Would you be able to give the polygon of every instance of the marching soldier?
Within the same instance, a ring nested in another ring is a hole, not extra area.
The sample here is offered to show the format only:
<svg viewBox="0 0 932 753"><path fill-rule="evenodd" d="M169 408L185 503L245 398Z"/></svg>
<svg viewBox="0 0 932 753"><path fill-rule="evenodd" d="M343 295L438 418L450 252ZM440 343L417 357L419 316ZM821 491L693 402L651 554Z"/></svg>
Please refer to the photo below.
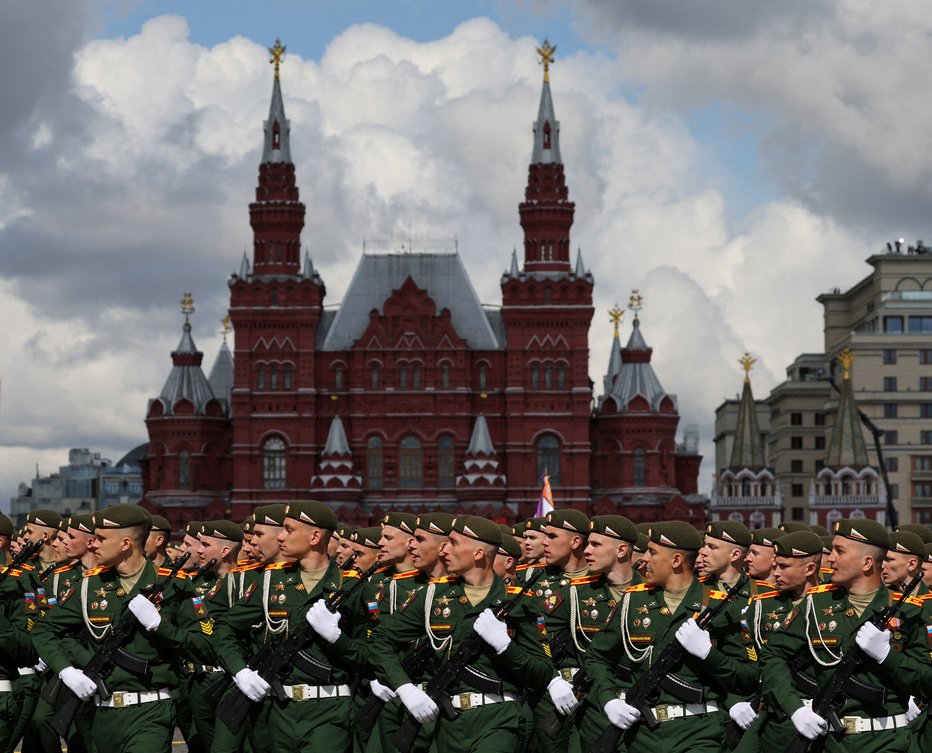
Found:
<svg viewBox="0 0 932 753"><path fill-rule="evenodd" d="M751 543L745 558L745 563L748 575L751 579L773 584L774 548L774 543L777 538L786 534L782 530L775 528L761 528L750 531Z"/></svg>
<svg viewBox="0 0 932 753"><path fill-rule="evenodd" d="M12 751L20 737L15 724L21 713L23 701L22 687L20 680L19 667L31 667L35 662L35 655L28 637L26 627L26 605L18 581L24 571L9 569L11 560L9 547L14 535L12 520L0 513L0 558L4 564L0 568L0 578L4 579L0 587L0 751Z"/></svg>
<svg viewBox="0 0 932 753"><path fill-rule="evenodd" d="M152 523L146 545L146 556L160 567L172 567L167 551L167 547L171 538L171 527L169 521L161 515L151 515Z"/></svg>
<svg viewBox="0 0 932 753"><path fill-rule="evenodd" d="M337 550L333 557L338 566L342 567L345 561L351 556L353 547L352 536L357 529L355 526L341 525L337 530L339 537L339 541L337 546Z"/></svg>
<svg viewBox="0 0 932 753"><path fill-rule="evenodd" d="M698 553L696 568L701 580L711 588L724 591L737 583L743 573L745 561L752 541L750 532L743 524L733 521L717 521L706 524L703 544ZM748 598L758 591L750 585L754 581L749 581L746 593L741 593Z"/></svg>
<svg viewBox="0 0 932 753"><path fill-rule="evenodd" d="M516 568L522 554L522 546L512 534L512 527L502 524L500 528L502 533L502 542L496 555L493 566L496 575L509 587L517 584L518 576Z"/></svg>
<svg viewBox="0 0 932 753"><path fill-rule="evenodd" d="M519 572L527 579L535 567L542 563L544 559L544 549L546 517L534 517L525 522L522 538L523 542L523 559L518 568Z"/></svg>
<svg viewBox="0 0 932 753"><path fill-rule="evenodd" d="M360 572L368 569L379 557L382 551L379 543L382 533L380 526L359 528L351 534L351 552L356 558L353 565L353 569ZM376 582L390 576L385 575L391 570L392 565L385 565L376 572L375 576Z"/></svg>
<svg viewBox="0 0 932 753"><path fill-rule="evenodd" d="M890 546L883 560L881 571L881 576L884 584L889 588L899 590L919 572L926 557L925 545L919 536L907 530L899 530L890 535ZM920 583L912 595L919 597L929 592L925 584Z"/></svg>

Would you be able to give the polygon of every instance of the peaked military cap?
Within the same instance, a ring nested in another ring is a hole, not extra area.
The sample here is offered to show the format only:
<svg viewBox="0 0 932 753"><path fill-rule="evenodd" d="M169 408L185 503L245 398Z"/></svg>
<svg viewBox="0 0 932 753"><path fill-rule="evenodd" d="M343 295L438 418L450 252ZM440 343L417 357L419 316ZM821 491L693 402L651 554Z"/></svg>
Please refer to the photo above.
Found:
<svg viewBox="0 0 932 753"><path fill-rule="evenodd" d="M192 520L186 524L184 534L193 538L198 538L203 521Z"/></svg>
<svg viewBox="0 0 932 753"><path fill-rule="evenodd" d="M243 521L241 525L244 534L251 534L254 532L256 523L256 517L254 513L246 517Z"/></svg>
<svg viewBox="0 0 932 753"><path fill-rule="evenodd" d="M639 534L632 521L626 517L618 515L601 515L590 518L589 532L607 536L627 542L631 544L636 544Z"/></svg>
<svg viewBox="0 0 932 753"><path fill-rule="evenodd" d="M416 524L416 516L412 514L403 512L397 512L393 511L385 515L381 522L383 527L388 526L394 527L409 535L413 535Z"/></svg>
<svg viewBox="0 0 932 753"><path fill-rule="evenodd" d="M778 527L786 533L790 533L800 531L812 531L812 528L808 525L800 521L782 521Z"/></svg>
<svg viewBox="0 0 932 753"><path fill-rule="evenodd" d="M865 519L843 519L836 522L833 527L834 536L841 536L847 539L879 547L885 549L890 549L890 536L885 527L878 522Z"/></svg>
<svg viewBox="0 0 932 753"><path fill-rule="evenodd" d="M94 518L93 514L76 514L68 518L66 528L72 528L87 534L93 534L95 529L93 517Z"/></svg>
<svg viewBox="0 0 932 753"><path fill-rule="evenodd" d="M519 538L522 536L525 529L525 521L520 521L510 526L511 535Z"/></svg>
<svg viewBox="0 0 932 753"><path fill-rule="evenodd" d="M546 522L546 517L533 517L524 522L524 531L532 531L543 532Z"/></svg>
<svg viewBox="0 0 932 753"><path fill-rule="evenodd" d="M823 554L830 554L832 550L832 544L834 536L830 534L820 536L823 546Z"/></svg>
<svg viewBox="0 0 932 753"><path fill-rule="evenodd" d="M342 524L336 529L336 533L342 538L351 539L352 535L359 527L348 524Z"/></svg>
<svg viewBox="0 0 932 753"><path fill-rule="evenodd" d="M144 508L131 504L116 504L94 514L93 521L95 529L109 529L139 526L145 526L147 531L151 524L151 516Z"/></svg>
<svg viewBox="0 0 932 753"><path fill-rule="evenodd" d="M932 529L922 524L905 523L896 527L896 532L910 532L916 534L925 543L932 543Z"/></svg>
<svg viewBox="0 0 932 753"><path fill-rule="evenodd" d="M649 542L649 539L647 533L638 533L637 541L634 545L635 552L642 554L646 553Z"/></svg>
<svg viewBox="0 0 932 753"><path fill-rule="evenodd" d="M12 521L9 517L4 514L0 513L0 536L13 537L14 527Z"/></svg>
<svg viewBox="0 0 932 753"><path fill-rule="evenodd" d="M753 545L773 547L777 538L784 536L787 533L778 528L767 527L751 530L751 542Z"/></svg>
<svg viewBox="0 0 932 753"><path fill-rule="evenodd" d="M150 533L155 531L164 533L168 536L170 536L172 531L170 522L164 517L165 516L152 514L151 517Z"/></svg>
<svg viewBox="0 0 932 753"><path fill-rule="evenodd" d="M707 524L705 528L705 535L715 539L721 540L731 545L747 548L752 544L751 534L747 527L740 523L735 521L714 521Z"/></svg>
<svg viewBox="0 0 932 753"><path fill-rule="evenodd" d="M256 524L276 526L280 527L284 525L286 505L281 503L274 503L256 507L253 514Z"/></svg>
<svg viewBox="0 0 932 753"><path fill-rule="evenodd" d="M285 510L285 516L303 523L331 531L336 530L338 524L336 516L332 510L324 503L316 500L295 500L288 503Z"/></svg>
<svg viewBox="0 0 932 753"><path fill-rule="evenodd" d="M498 554L512 557L516 559L520 558L521 554L521 547L512 533L512 527L508 525L500 525L502 540L499 549Z"/></svg>
<svg viewBox="0 0 932 753"><path fill-rule="evenodd" d="M636 524L636 528L639 532L644 534L649 535L650 528L652 527L653 523L649 522L641 522Z"/></svg>
<svg viewBox="0 0 932 753"><path fill-rule="evenodd" d="M498 525L482 517L470 515L459 515L453 520L452 530L469 538L496 546L500 546L502 538Z"/></svg>
<svg viewBox="0 0 932 753"><path fill-rule="evenodd" d="M350 536L351 541L367 548L374 549L380 549L379 542L381 535L381 526L375 526L373 527L365 527L356 529Z"/></svg>
<svg viewBox="0 0 932 753"><path fill-rule="evenodd" d="M890 542L889 551L916 556L922 561L926 559L925 543L917 534L907 530L899 530L890 535Z"/></svg>
<svg viewBox="0 0 932 753"><path fill-rule="evenodd" d="M810 527L813 532L820 536L831 535L829 530L825 527L821 525L815 524L811 524Z"/></svg>
<svg viewBox="0 0 932 753"><path fill-rule="evenodd" d="M27 514L26 523L30 524L42 526L50 528L59 528L62 521L62 517L59 513L52 510L44 509L38 509Z"/></svg>
<svg viewBox="0 0 932 753"><path fill-rule="evenodd" d="M649 535L650 541L665 547L697 552L703 545L702 535L691 525L684 521L665 521L652 524Z"/></svg>
<svg viewBox="0 0 932 753"><path fill-rule="evenodd" d="M555 527L566 530L586 536L589 531L589 519L583 512L573 509L563 509L550 512L546 517L546 525Z"/></svg>
<svg viewBox="0 0 932 753"><path fill-rule="evenodd" d="M823 547L821 537L810 531L799 531L791 533L786 533L774 542L775 556L780 557L804 557L821 554Z"/></svg>
<svg viewBox="0 0 932 753"><path fill-rule="evenodd" d="M225 540L236 543L243 541L243 531L241 526L230 520L220 520L208 521L203 524L200 531L201 535Z"/></svg>
<svg viewBox="0 0 932 753"><path fill-rule="evenodd" d="M451 514L442 512L420 514L416 519L415 527L436 535L448 536L452 528L454 518Z"/></svg>

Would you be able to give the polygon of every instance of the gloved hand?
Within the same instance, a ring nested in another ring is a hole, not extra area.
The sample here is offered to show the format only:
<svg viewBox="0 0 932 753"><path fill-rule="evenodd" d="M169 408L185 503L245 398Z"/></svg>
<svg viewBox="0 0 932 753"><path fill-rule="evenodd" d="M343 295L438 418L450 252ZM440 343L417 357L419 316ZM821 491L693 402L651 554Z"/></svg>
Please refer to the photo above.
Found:
<svg viewBox="0 0 932 753"><path fill-rule="evenodd" d="M313 630L326 641L332 644L340 637L341 631L338 624L340 619L340 614L329 610L323 600L319 600L311 606L306 615L307 621Z"/></svg>
<svg viewBox="0 0 932 753"><path fill-rule="evenodd" d="M85 701L89 699L97 692L97 685L79 669L70 666L61 670L58 676L62 681L80 700Z"/></svg>
<svg viewBox="0 0 932 753"><path fill-rule="evenodd" d="M158 610L151 601L141 594L137 594L127 605L128 609L135 617L142 627L150 631L158 628L161 622L161 617Z"/></svg>
<svg viewBox="0 0 932 753"><path fill-rule="evenodd" d="M373 679L369 683L372 693L380 700L387 703L397 697L397 693L387 686L382 684L377 680Z"/></svg>
<svg viewBox="0 0 932 753"><path fill-rule="evenodd" d="M791 720L798 733L811 740L826 733L828 726L827 720L817 714L808 706L802 706L791 715Z"/></svg>
<svg viewBox="0 0 932 753"><path fill-rule="evenodd" d="M738 702L729 709L729 715L734 722L743 730L747 731L757 718L757 713L749 702Z"/></svg>
<svg viewBox="0 0 932 753"><path fill-rule="evenodd" d="M233 678L234 682L244 695L254 702L260 701L270 690L270 685L254 670L247 667L237 672Z"/></svg>
<svg viewBox="0 0 932 753"><path fill-rule="evenodd" d="M905 713L907 722L911 722L921 714L922 710L917 705L913 696L910 696L907 709Z"/></svg>
<svg viewBox="0 0 932 753"><path fill-rule="evenodd" d="M578 707L579 701L574 694L572 684L559 675L552 679L548 685L548 691L556 709L559 713L565 716L570 714Z"/></svg>
<svg viewBox="0 0 932 753"><path fill-rule="evenodd" d="M47 664L40 657L38 661L34 668L34 670L39 673L43 672L47 668Z"/></svg>
<svg viewBox="0 0 932 753"><path fill-rule="evenodd" d="M479 616L476 620L473 627L474 631L489 645L495 650L496 654L501 654L507 647L510 643L512 639L508 636L506 624L497 619L491 609L486 608Z"/></svg>
<svg viewBox="0 0 932 753"><path fill-rule="evenodd" d="M437 718L439 711L438 707L425 692L416 686L410 683L406 683L398 688L396 692L402 702L415 719L417 721L422 724Z"/></svg>
<svg viewBox="0 0 932 753"><path fill-rule="evenodd" d="M675 634L675 638L687 652L704 661L712 649L711 638L708 632L697 625L696 620L691 618L680 627Z"/></svg>
<svg viewBox="0 0 932 753"><path fill-rule="evenodd" d="M623 730L625 730L632 726L641 716L640 711L634 707L628 704L623 699L614 699L609 701L604 705L603 709L611 724Z"/></svg>
<svg viewBox="0 0 932 753"><path fill-rule="evenodd" d="M883 663L889 654L890 650L890 641L891 635L889 630L879 630L873 623L868 622L861 626L856 634L855 639L858 646L869 656L879 663Z"/></svg>

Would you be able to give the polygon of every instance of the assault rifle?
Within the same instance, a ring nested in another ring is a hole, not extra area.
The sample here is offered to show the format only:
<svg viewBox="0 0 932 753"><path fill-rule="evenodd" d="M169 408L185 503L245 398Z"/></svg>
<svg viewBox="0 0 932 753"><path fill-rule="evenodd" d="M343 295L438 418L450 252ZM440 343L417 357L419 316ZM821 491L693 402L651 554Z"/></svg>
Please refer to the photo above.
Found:
<svg viewBox="0 0 932 753"><path fill-rule="evenodd" d="M308 642L313 639L315 632L305 618L300 623L277 649L267 642L247 665L254 670L270 685L275 696L282 701L288 700L278 674L287 667L293 665L323 684L330 684L333 668L312 657L303 650ZM218 716L232 732L238 733L254 702L238 689L222 702L218 709ZM344 586L330 595L324 603L333 614L383 565L378 560L348 587ZM344 563L344 568L348 570L355 558Z"/></svg>
<svg viewBox="0 0 932 753"><path fill-rule="evenodd" d="M435 652L429 641L424 641L402 659L401 666L407 676L414 682L418 682L428 668L434 664ZM373 694L357 712L355 719L355 727L361 731L368 732L373 728L386 703Z"/></svg>
<svg viewBox="0 0 932 753"><path fill-rule="evenodd" d="M441 666L425 686L424 691L440 709L446 719L451 721L457 718L460 712L451 704L450 691L458 682L461 674L481 653L484 641L477 632L473 631L457 645L455 652L445 664ZM421 725L409 714L392 739L392 743L403 753L407 753L411 750ZM524 597L525 591L532 587L544 573L544 567L536 569L514 597L500 606L495 612L495 617L500 621L505 619Z"/></svg>
<svg viewBox="0 0 932 753"><path fill-rule="evenodd" d="M853 676L859 669L867 656L855 641L844 654L826 684L814 696L812 702L812 711L827 720L831 729L836 732L845 731L845 726L838 716L835 706L836 701L847 696L846 687ZM881 612L868 621L879 629L884 630L922 580L922 571L907 583L898 599L884 608ZM796 736L786 750L786 753L804 753L812 741L798 732Z"/></svg>
<svg viewBox="0 0 932 753"><path fill-rule="evenodd" d="M34 542L28 542L23 545L18 552L12 559L9 564L0 569L0 585L2 585L14 570L21 568L24 564L38 554L38 553L46 543L42 538Z"/></svg>
<svg viewBox="0 0 932 753"><path fill-rule="evenodd" d="M111 695L105 684L105 678L115 664L120 666L135 674L143 676L149 672L148 660L132 655L123 648L133 637L139 627L139 623L133 613L126 608L120 618L96 653L82 669L83 673L98 686L97 695L103 700L109 700ZM52 728L62 737L66 737L77 713L85 702L76 696L72 690L63 685L62 690L64 696L56 709L51 721ZM172 581L190 557L190 553L186 553L173 561L171 570L165 578L154 583L147 591L146 598L154 603L164 590Z"/></svg>
<svg viewBox="0 0 932 753"><path fill-rule="evenodd" d="M625 702L637 709L640 713L640 722L644 723L648 729L654 730L660 725L648 700L663 683L668 673L681 662L685 650L679 642L674 639L664 649L657 661L652 664L646 675L632 686L626 695ZM698 627L705 630L712 622L737 596L748 580L747 574L743 573L738 581L728 590L723 598L707 606L696 620ZM591 748L590 753L614 753L625 731L610 723Z"/></svg>
<svg viewBox="0 0 932 753"><path fill-rule="evenodd" d="M201 577L211 570L211 569L217 562L217 558L211 558L210 560L188 574L189 579L193 579Z"/></svg>

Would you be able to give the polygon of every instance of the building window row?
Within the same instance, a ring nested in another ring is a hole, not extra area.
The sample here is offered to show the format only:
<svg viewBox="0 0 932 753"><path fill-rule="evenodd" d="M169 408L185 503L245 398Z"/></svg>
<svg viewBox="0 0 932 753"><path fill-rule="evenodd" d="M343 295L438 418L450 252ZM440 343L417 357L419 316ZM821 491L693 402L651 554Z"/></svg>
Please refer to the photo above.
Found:
<svg viewBox="0 0 932 753"><path fill-rule="evenodd" d="M266 390L272 391L285 390L291 390L294 386L294 366L290 363L261 363L257 366L256 373L256 389L261 391Z"/></svg>
<svg viewBox="0 0 932 753"><path fill-rule="evenodd" d="M534 361L530 365L530 385L531 389L565 389L567 381L567 365L564 363L542 363Z"/></svg>
<svg viewBox="0 0 932 753"><path fill-rule="evenodd" d="M885 316L883 319L884 332L888 334L902 334L907 331L910 334L923 334L932 333L932 316L915 315L906 317L902 316Z"/></svg>
<svg viewBox="0 0 932 753"><path fill-rule="evenodd" d="M418 362L402 362L395 365L395 386L402 390L415 390L420 389L426 384L423 375L423 365ZM370 390L380 390L383 380L383 368L380 364L374 363L368 367L368 382ZM341 364L333 366L333 388L337 391L343 391L349 388L345 366ZM476 368L476 387L480 390L488 390L489 378L489 365L480 363ZM451 386L451 369L449 363L441 363L437 368L438 380L440 388L447 389Z"/></svg>

